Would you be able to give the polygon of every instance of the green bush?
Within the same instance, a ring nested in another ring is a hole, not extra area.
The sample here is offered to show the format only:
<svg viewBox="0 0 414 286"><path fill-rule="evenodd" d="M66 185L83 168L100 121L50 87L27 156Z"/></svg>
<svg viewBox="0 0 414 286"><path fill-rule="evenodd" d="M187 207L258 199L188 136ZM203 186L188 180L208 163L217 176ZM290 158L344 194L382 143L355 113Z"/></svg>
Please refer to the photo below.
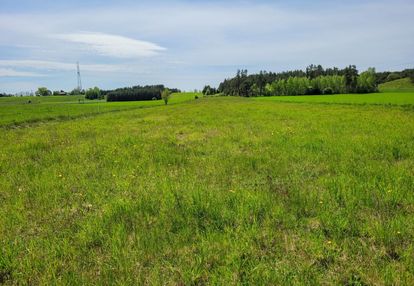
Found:
<svg viewBox="0 0 414 286"><path fill-rule="evenodd" d="M325 88L324 87L323 94L325 95L329 95L333 94L333 89L329 87Z"/></svg>
<svg viewBox="0 0 414 286"><path fill-rule="evenodd" d="M99 88L97 87L93 87L95 88L91 88L86 91L85 96L86 99L94 100L95 99L102 99L103 97Z"/></svg>
<svg viewBox="0 0 414 286"><path fill-rule="evenodd" d="M161 96L165 103L167 105L171 95L171 93L169 89L164 89L161 94Z"/></svg>
<svg viewBox="0 0 414 286"><path fill-rule="evenodd" d="M357 81L357 92L360 93L368 93L377 92L378 90L377 84L376 81L376 76L375 69L373 68L369 68L368 70L360 74Z"/></svg>
<svg viewBox="0 0 414 286"><path fill-rule="evenodd" d="M37 91L35 93L36 96L48 96L52 95L52 92L50 90L45 87L39 87Z"/></svg>
<svg viewBox="0 0 414 286"><path fill-rule="evenodd" d="M397 80L401 78L401 76L397 73L391 73L387 76L386 81L387 82Z"/></svg>
<svg viewBox="0 0 414 286"><path fill-rule="evenodd" d="M316 95L320 94L320 90L319 89L312 86L308 86L306 91L305 95Z"/></svg>

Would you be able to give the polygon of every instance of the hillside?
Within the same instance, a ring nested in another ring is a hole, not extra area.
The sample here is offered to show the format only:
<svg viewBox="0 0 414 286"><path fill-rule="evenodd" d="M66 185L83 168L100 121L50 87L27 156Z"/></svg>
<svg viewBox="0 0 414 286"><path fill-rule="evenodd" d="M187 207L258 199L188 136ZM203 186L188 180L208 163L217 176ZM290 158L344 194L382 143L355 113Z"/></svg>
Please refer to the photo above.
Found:
<svg viewBox="0 0 414 286"><path fill-rule="evenodd" d="M414 83L409 79L411 78L402 78L404 79L400 79L384 83L384 84L379 85L379 89L381 92L398 91L414 91Z"/></svg>

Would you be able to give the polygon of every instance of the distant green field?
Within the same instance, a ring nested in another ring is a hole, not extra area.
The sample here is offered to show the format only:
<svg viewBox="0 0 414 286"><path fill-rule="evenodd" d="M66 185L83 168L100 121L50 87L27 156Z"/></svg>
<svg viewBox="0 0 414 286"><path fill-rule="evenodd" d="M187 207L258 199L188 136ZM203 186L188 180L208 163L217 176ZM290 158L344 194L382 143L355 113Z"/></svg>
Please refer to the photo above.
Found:
<svg viewBox="0 0 414 286"><path fill-rule="evenodd" d="M412 92L390 92L367 94L347 94L329 95L307 96L282 96L262 97L258 97L252 98L253 100L262 101L296 102L311 103L328 103L351 104L367 104L390 105L414 105L414 91Z"/></svg>
<svg viewBox="0 0 414 286"><path fill-rule="evenodd" d="M84 99L84 95L79 95L77 96L47 96L41 97L33 96L11 97L0 97L0 106L3 106L9 104L13 105L20 104L28 104L30 100L31 104L45 104L66 103L77 103L79 99Z"/></svg>
<svg viewBox="0 0 414 286"><path fill-rule="evenodd" d="M382 84L378 87L381 92L414 92L414 83L408 78L404 78L402 79L396 80Z"/></svg>
<svg viewBox="0 0 414 286"><path fill-rule="evenodd" d="M340 104L319 104L318 97L288 97L294 102L281 102L282 97L266 98L210 97L194 100L194 94L176 95L168 107L161 102L107 103L52 103L0 105L2 124L29 122L34 119L42 120L42 124L21 125L17 128L0 128L0 284L11 285L414 285L414 110L396 105L412 103L412 94L388 94L325 96L327 102ZM64 120L44 120L64 116ZM98 106L107 112L97 113Z"/></svg>
<svg viewBox="0 0 414 286"><path fill-rule="evenodd" d="M10 97L0 98L0 126L10 126L41 121L72 118L94 114L147 107L162 105L165 103L161 100L153 101L119 102L107 102L103 100L98 101L86 100L79 102L82 96L50 96L46 97ZM169 104L174 104L194 99L195 95L201 95L193 93L182 93L178 94L173 94Z"/></svg>

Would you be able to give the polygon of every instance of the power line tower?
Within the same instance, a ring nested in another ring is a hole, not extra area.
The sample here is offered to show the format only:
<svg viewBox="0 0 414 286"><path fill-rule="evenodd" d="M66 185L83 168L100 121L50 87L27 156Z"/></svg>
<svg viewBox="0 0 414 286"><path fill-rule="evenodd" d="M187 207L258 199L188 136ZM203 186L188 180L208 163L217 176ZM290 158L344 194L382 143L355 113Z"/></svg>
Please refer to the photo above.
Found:
<svg viewBox="0 0 414 286"><path fill-rule="evenodd" d="M77 89L80 91L82 91L82 85L80 71L79 62L77 62Z"/></svg>

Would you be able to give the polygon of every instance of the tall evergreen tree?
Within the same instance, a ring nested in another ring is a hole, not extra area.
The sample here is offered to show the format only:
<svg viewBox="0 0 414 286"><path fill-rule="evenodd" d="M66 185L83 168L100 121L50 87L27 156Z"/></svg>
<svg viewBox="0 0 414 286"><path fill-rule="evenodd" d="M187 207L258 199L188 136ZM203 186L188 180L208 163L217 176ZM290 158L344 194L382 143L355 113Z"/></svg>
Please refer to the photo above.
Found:
<svg viewBox="0 0 414 286"><path fill-rule="evenodd" d="M344 69L345 82L346 90L349 93L353 93L357 91L358 79L358 70L357 70L355 65L351 65Z"/></svg>

